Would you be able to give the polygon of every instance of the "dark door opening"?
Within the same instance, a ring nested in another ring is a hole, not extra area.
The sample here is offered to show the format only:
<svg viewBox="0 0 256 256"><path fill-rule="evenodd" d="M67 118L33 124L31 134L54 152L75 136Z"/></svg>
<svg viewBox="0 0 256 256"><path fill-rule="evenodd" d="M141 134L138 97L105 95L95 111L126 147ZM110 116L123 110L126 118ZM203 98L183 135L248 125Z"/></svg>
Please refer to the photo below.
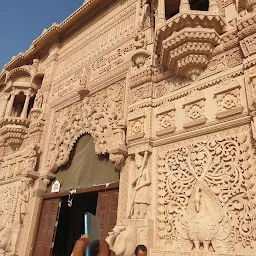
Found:
<svg viewBox="0 0 256 256"><path fill-rule="evenodd" d="M56 235L53 249L52 256L64 256L71 255L73 247L74 247L76 240L80 238L84 233L84 213L89 212L96 216L97 203L98 197L98 192L88 192L90 193L79 194L75 195L73 199L72 207L68 207L68 196L62 197L62 203L58 223Z"/></svg>

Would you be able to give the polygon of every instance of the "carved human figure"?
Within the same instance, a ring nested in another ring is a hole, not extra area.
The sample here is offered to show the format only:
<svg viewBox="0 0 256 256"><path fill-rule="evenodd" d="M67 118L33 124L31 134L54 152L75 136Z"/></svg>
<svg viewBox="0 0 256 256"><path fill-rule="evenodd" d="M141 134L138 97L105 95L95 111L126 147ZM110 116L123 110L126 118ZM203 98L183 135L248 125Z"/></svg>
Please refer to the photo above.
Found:
<svg viewBox="0 0 256 256"><path fill-rule="evenodd" d="M22 222L23 222L25 214L27 213L27 205L29 201L30 195L29 187L30 179L24 179L23 181L22 179L21 186L20 203L20 217Z"/></svg>
<svg viewBox="0 0 256 256"><path fill-rule="evenodd" d="M148 208L150 204L150 190L149 190L151 183L151 179L150 175L149 170L145 167L148 156L148 152L146 152L143 157L140 153L136 153L135 156L135 162L136 166L135 175L136 176L132 183L132 185L134 188L134 198L132 204L132 208L130 212L130 216L133 218L137 219L141 219L145 218Z"/></svg>
<svg viewBox="0 0 256 256"><path fill-rule="evenodd" d="M112 232L109 232L109 236L106 239L106 241L109 245L110 250L114 251L116 255L117 256L132 256L135 250L136 246L137 237L136 236L136 230L134 227L130 226L117 226L113 228Z"/></svg>

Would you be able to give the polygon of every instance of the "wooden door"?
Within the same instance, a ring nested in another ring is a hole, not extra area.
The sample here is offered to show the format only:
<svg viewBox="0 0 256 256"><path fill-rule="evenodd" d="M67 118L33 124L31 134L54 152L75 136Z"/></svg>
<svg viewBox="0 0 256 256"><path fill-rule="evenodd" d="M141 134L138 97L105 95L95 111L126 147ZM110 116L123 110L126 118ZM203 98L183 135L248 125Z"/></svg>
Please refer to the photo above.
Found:
<svg viewBox="0 0 256 256"><path fill-rule="evenodd" d="M51 256L54 243L59 214L61 203L61 202L60 198L53 198L55 199L51 199L43 200L41 211L41 213L38 230L37 237L35 244L35 248L34 251L33 256Z"/></svg>
<svg viewBox="0 0 256 256"><path fill-rule="evenodd" d="M117 216L118 196L118 188L116 189L105 191L101 191L98 193L97 212L96 214L99 220L100 238L100 239L104 239L108 236L108 232L116 225Z"/></svg>

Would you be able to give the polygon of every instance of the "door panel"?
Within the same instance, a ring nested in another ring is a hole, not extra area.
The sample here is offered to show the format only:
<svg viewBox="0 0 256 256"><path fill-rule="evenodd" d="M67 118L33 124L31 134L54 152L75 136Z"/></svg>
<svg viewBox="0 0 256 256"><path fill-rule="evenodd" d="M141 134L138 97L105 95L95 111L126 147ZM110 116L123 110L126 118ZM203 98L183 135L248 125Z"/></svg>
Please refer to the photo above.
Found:
<svg viewBox="0 0 256 256"><path fill-rule="evenodd" d="M118 189L114 189L114 190L105 191L101 191L98 193L97 214L97 215L99 219L100 239L104 239L108 236L108 232L116 225L117 214L118 198Z"/></svg>
<svg viewBox="0 0 256 256"><path fill-rule="evenodd" d="M55 239L56 230L60 207L60 198L57 198L53 199L43 200L41 211L41 213L38 230L37 238L35 244L35 249L33 255L34 256L51 256L53 245L54 237Z"/></svg>

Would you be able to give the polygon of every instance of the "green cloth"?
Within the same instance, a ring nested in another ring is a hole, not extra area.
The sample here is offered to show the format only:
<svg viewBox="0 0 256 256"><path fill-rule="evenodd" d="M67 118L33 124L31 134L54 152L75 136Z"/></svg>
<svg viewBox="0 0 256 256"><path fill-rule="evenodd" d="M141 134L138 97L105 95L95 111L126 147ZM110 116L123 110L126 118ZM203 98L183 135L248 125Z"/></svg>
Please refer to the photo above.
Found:
<svg viewBox="0 0 256 256"><path fill-rule="evenodd" d="M80 188L91 187L97 185L119 181L119 172L115 168L112 162L108 160L108 155L97 155L95 152L95 146L93 142L93 138L89 135L85 134L77 142L74 148L71 153L69 162L65 165L59 168L56 174L56 179L61 182L61 187L60 192L66 191L70 189L76 189ZM50 185L48 193L51 189Z"/></svg>

